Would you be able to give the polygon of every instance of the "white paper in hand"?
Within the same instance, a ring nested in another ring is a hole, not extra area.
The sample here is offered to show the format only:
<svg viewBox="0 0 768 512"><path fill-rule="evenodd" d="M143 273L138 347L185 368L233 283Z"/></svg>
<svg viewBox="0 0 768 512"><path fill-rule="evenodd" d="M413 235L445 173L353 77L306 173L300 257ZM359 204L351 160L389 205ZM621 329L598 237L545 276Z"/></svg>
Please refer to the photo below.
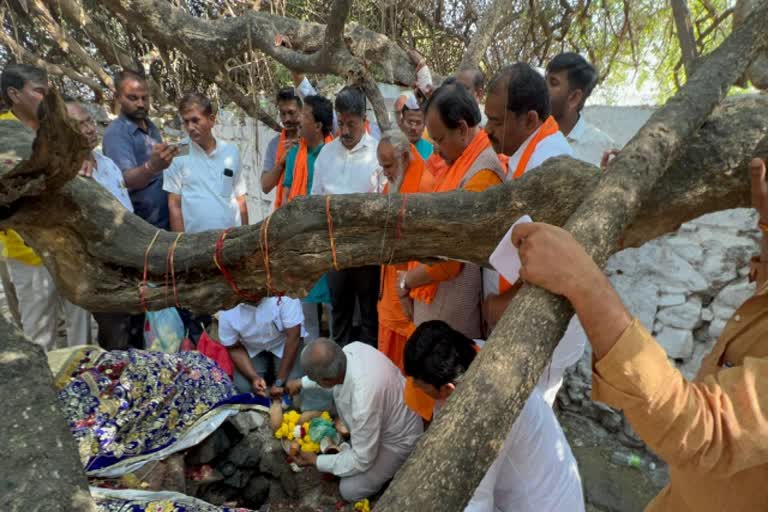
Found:
<svg viewBox="0 0 768 512"><path fill-rule="evenodd" d="M529 223L533 222L530 216L524 215L515 222L504 236L490 257L489 260L497 272L503 276L507 282L513 284L518 280L521 267L521 262L517 248L511 243L511 235L514 228L519 224Z"/></svg>

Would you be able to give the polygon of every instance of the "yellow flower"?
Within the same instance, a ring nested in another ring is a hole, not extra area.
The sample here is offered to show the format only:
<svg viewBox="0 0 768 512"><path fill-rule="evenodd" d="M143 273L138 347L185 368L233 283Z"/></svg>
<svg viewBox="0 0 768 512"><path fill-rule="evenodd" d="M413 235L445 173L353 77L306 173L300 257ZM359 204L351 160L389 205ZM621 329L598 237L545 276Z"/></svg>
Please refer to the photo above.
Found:
<svg viewBox="0 0 768 512"><path fill-rule="evenodd" d="M368 499L364 499L364 500L359 501L354 504L354 510L358 512L370 512L370 503Z"/></svg>
<svg viewBox="0 0 768 512"><path fill-rule="evenodd" d="M320 417L330 422L332 421L332 419L328 411L324 411L321 415Z"/></svg>
<svg viewBox="0 0 768 512"><path fill-rule="evenodd" d="M294 435L292 431L288 433L287 438L289 440L294 440Z"/></svg>
<svg viewBox="0 0 768 512"><path fill-rule="evenodd" d="M305 432L309 432L310 424L309 422L305 422L302 426Z"/></svg>

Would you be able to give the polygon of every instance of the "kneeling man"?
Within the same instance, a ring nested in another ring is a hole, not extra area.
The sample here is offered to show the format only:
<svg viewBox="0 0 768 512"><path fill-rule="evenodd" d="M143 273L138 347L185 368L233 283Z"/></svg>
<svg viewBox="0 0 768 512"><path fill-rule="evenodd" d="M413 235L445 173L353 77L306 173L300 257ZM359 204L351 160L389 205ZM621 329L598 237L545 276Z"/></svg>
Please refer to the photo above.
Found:
<svg viewBox="0 0 768 512"><path fill-rule="evenodd" d="M346 501L355 501L374 495L394 476L413 450L423 428L421 419L406 406L403 400L404 377L398 368L383 354L369 345L359 342L350 343L343 348L331 340L320 338L307 345L302 353L301 363L307 377L289 382L288 389L293 395L302 389L317 387L331 389L338 414L349 428L351 448L334 455L318 455L301 451L299 463L303 465L315 465L319 471L341 476L340 493Z"/></svg>
<svg viewBox="0 0 768 512"><path fill-rule="evenodd" d="M533 390L520 414L509 432L497 458L484 477L464 512L584 512L584 504L578 467L564 434L552 409L537 386ZM405 344L404 365L406 374L414 379L414 385L436 400L435 415L439 414L440 406L453 392L478 352L480 346L442 321L430 321L421 324Z"/></svg>

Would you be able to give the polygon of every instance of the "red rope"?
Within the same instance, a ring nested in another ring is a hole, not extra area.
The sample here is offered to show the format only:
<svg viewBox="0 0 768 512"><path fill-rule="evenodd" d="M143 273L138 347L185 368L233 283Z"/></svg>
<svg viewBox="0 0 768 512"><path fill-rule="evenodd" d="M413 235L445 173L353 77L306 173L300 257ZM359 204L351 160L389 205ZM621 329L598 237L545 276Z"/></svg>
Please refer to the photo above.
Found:
<svg viewBox="0 0 768 512"><path fill-rule="evenodd" d="M337 257L334 237L334 233L333 220L331 214L330 207L330 203L331 195L326 196L326 214L329 234L329 238L333 265L334 269L338 271L339 269L337 261Z"/></svg>
<svg viewBox="0 0 768 512"><path fill-rule="evenodd" d="M162 230L157 230L157 231L145 251L144 259L143 276L139 286L139 301L141 305L145 312L148 311L145 295L148 281L148 260L150 251L160 234Z"/></svg>
<svg viewBox="0 0 768 512"><path fill-rule="evenodd" d="M216 243L214 255L214 262L217 267L234 292L239 296L247 300L254 302L260 301L262 297L255 296L242 291L239 288L234 281L230 273L223 264L223 247L226 236L230 229L226 229L221 234Z"/></svg>

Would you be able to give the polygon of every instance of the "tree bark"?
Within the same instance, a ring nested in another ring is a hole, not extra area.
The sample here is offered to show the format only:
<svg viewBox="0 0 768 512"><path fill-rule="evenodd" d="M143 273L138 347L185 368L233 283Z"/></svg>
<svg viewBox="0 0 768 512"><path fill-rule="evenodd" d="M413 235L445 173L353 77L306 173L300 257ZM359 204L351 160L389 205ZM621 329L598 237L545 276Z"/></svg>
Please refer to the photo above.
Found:
<svg viewBox="0 0 768 512"><path fill-rule="evenodd" d="M158 0L105 0L105 7L129 19L156 43L176 47L204 71L215 74L217 70L213 66L248 51L249 39L254 47L292 70L307 73L333 74L347 79L352 78L364 87L376 111L379 124L385 129L390 124L388 116L382 115L383 100L378 89L369 87L372 80L409 85L415 81L415 68L404 51L384 36L355 25L349 26L345 23L351 2L347 0L336 0L334 7L335 18L332 27L343 27L343 32L332 30L329 38L326 26L260 12L250 12L241 16L216 20L206 20L194 17L164 1ZM274 45L276 35L288 36L293 49Z"/></svg>
<svg viewBox="0 0 768 512"><path fill-rule="evenodd" d="M676 31L681 50L682 60L686 73L686 77L690 78L693 73L698 55L695 37L688 7L687 0L671 0L674 21L676 27Z"/></svg>
<svg viewBox="0 0 768 512"><path fill-rule="evenodd" d="M42 348L26 340L18 329L0 315L0 370L2 374L0 393L4 412L0 418L0 436L3 446L3 456L0 460L0 480L2 487L0 494L0 510L11 512L24 512L32 510L43 510L47 512L95 511L95 505L90 497L87 479L78 455L77 447L59 407L46 357Z"/></svg>
<svg viewBox="0 0 768 512"><path fill-rule="evenodd" d="M450 397L443 411L420 441L415 451L399 472L376 506L376 511L431 510L458 511L463 509L496 456L506 436L549 360L573 313L571 306L563 298L552 295L541 289L524 285L500 321L490 338L465 376L457 392ZM598 265L603 266L625 230L641 211L643 201L649 197L686 139L698 129L725 95L730 86L744 71L758 51L768 45L768 31L763 30L764 21L768 15L768 2L763 2L743 25L733 32L718 49L701 61L695 73L681 90L654 114L610 165L600 181L564 226L582 244ZM491 403L494 411L493 428L489 428L486 411Z"/></svg>
<svg viewBox="0 0 768 512"><path fill-rule="evenodd" d="M552 160L520 179L481 194L465 193L408 196L401 221L402 196L349 195L332 197L331 208L338 262L344 267L438 256L484 263L510 224L522 214L562 226L601 177L598 169L582 162L563 158ZM72 301L92 311L140 311L138 288L143 272L144 253L156 230L134 215L128 215L108 193L91 181L78 177L57 191L44 180L54 178L60 183L76 175L82 155L63 153L70 159L53 163L39 151L35 165L21 165L18 171L0 178L0 227L16 228L43 257L62 291ZM684 151L644 204L639 221L625 232L625 244L636 246L706 212L749 205L749 183L742 167L768 132L768 96L734 97L723 104L686 146ZM271 216L268 227L270 269L273 289L298 295L304 293L322 273L332 268L324 197L298 199ZM178 298L183 306L206 312L228 307L241 300L227 284L212 259L219 233L213 232L182 236L174 258ZM268 291L261 240L262 223L232 230L224 241L223 258L236 283L249 294L265 295ZM145 290L148 308L157 309L173 303L172 283L166 287L167 255L176 234L161 233L148 256L149 281L157 286ZM79 135L64 121L51 116L44 121L38 144L43 147L77 147ZM51 166L70 167L66 173Z"/></svg>
<svg viewBox="0 0 768 512"><path fill-rule="evenodd" d="M478 68L486 52L491 45L498 32L499 27L513 19L514 13L514 4L506 0L493 0L490 4L486 6L480 19L477 23L475 31L462 58L459 69L473 69Z"/></svg>

